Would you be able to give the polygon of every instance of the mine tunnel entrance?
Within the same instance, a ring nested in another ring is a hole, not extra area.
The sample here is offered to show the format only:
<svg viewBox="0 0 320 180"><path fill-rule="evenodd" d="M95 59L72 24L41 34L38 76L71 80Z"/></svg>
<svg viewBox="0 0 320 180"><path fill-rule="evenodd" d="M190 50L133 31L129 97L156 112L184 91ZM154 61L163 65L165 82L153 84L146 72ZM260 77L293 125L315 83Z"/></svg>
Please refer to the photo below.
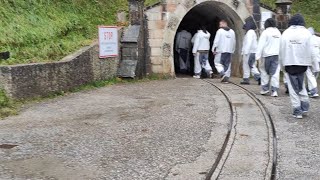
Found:
<svg viewBox="0 0 320 180"><path fill-rule="evenodd" d="M178 49L176 41L177 41L177 34L183 30L187 31L191 34L192 38L199 28L200 25L205 25L207 29L211 34L210 41L210 47L211 49L213 43L216 32L219 28L219 21L222 19L227 20L229 27L235 31L237 39L237 48L235 53L233 57L232 70L233 75L238 75L240 70L239 66L241 58L240 56L241 40L244 33L242 29L243 23L240 17L236 13L235 11L225 4L221 2L208 1L199 4L192 8L184 17L181 21L177 30L175 39L174 48L174 62L175 72L177 76L193 75L194 59L192 52L192 44L189 50L188 57L190 61L190 65L187 72L180 69L180 64L179 59L181 54ZM209 55L209 61L212 68L215 73L216 71L214 65L214 56L210 49Z"/></svg>

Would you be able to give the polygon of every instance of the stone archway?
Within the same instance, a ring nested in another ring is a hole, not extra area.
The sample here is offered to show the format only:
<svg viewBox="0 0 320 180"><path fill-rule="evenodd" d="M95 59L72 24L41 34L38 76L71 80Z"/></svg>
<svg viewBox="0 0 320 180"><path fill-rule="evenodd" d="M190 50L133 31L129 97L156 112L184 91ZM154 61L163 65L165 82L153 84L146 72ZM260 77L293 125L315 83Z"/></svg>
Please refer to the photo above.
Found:
<svg viewBox="0 0 320 180"><path fill-rule="evenodd" d="M235 54L233 58L233 75L238 76L240 75L241 53L242 40L244 35L242 28L245 19L251 16L244 2L240 1L238 7L235 7L232 0L227 0L223 1L217 0L199 0L195 1L191 0L181 0L176 6L173 11L166 15L168 18L165 26L164 26L161 56L162 62L163 73L168 74L175 75L174 64L174 54L173 50L174 44L174 39L178 28L183 19L190 10L197 8L204 13L214 14L216 16L225 19L229 22L231 28L235 31L237 38L237 49Z"/></svg>

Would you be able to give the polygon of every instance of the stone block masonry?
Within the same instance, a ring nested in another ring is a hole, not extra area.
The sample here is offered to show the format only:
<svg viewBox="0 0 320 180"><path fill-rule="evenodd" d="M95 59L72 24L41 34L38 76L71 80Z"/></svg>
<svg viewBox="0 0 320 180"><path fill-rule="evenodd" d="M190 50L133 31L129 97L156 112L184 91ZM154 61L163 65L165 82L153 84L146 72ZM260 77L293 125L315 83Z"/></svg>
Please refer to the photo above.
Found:
<svg viewBox="0 0 320 180"><path fill-rule="evenodd" d="M241 49L242 44L241 43L243 36L242 28L244 20L252 14L253 8L253 0L243 0L239 1L239 6L235 7L232 0L219 1L217 0L162 0L159 4L150 7L145 10L145 16L147 28L146 30L148 51L146 52L147 62L150 62L150 73L175 75L174 58L174 41L177 30L184 17L194 8L198 8L197 13L203 14L203 11L206 11L205 17L210 16L207 20L213 20L213 17L218 17L223 18L228 17L236 32L238 40L237 48L237 52L233 59L233 71L234 75L240 75L240 65L241 57L239 49ZM251 7L251 14L248 9Z"/></svg>
<svg viewBox="0 0 320 180"><path fill-rule="evenodd" d="M90 46L85 47L73 54L68 56L57 62L28 64L5 66L0 66L0 87L6 90L9 96L15 99L25 99L44 96L61 91L67 91L79 86L95 81L102 80L106 80L116 76L119 62L119 57L103 59L99 59L98 45L97 41Z"/></svg>

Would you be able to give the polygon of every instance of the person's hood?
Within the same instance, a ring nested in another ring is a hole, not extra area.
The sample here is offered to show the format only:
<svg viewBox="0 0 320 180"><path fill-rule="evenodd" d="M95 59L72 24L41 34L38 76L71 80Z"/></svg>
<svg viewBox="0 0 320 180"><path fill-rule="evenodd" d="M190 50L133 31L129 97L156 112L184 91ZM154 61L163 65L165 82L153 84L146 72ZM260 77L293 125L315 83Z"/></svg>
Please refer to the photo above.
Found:
<svg viewBox="0 0 320 180"><path fill-rule="evenodd" d="M198 31L199 35L200 35L205 38L209 39L210 37L210 33L208 32L206 33L202 30L200 30Z"/></svg>
<svg viewBox="0 0 320 180"><path fill-rule="evenodd" d="M245 25L244 23L243 29L247 31L252 30L256 30L257 28L256 24L253 18L251 17L247 18L245 21Z"/></svg>
<svg viewBox="0 0 320 180"><path fill-rule="evenodd" d="M276 27L276 21L272 18L270 18L266 20L264 25L265 29L269 28L270 27Z"/></svg>
<svg viewBox="0 0 320 180"><path fill-rule="evenodd" d="M223 27L222 29L226 30L227 31L231 30L230 29L229 27Z"/></svg>
<svg viewBox="0 0 320 180"><path fill-rule="evenodd" d="M184 32L188 33L190 32L186 30L182 30L182 32Z"/></svg>
<svg viewBox="0 0 320 180"><path fill-rule="evenodd" d="M289 21L289 26L305 26L305 21L304 17L300 14L295 14Z"/></svg>
<svg viewBox="0 0 320 180"><path fill-rule="evenodd" d="M315 31L313 27L309 27L311 28L308 28L309 32L313 35L315 35Z"/></svg>

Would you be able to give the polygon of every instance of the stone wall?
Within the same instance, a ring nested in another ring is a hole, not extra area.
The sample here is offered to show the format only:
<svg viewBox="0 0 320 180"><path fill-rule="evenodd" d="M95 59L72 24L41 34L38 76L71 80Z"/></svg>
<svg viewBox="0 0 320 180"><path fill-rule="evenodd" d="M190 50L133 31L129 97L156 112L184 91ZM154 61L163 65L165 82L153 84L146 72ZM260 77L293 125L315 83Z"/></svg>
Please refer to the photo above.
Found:
<svg viewBox="0 0 320 180"><path fill-rule="evenodd" d="M211 2L215 4L212 11L219 13L224 17L229 17L234 23L234 28L236 31L238 39L236 56L234 56L233 73L236 75L240 74L240 54L241 44L240 40L243 36L242 26L245 19L251 15L247 7L252 7L251 1L243 0L239 1L239 5L236 9L233 4L233 0L227 0L223 1L215 0L163 0L161 4L148 8L145 12L147 21L148 33L148 43L149 49L147 53L147 61L150 62L150 72L158 74L168 74L175 75L174 68L174 55L173 50L174 38L179 25L186 14L194 7L204 2Z"/></svg>
<svg viewBox="0 0 320 180"><path fill-rule="evenodd" d="M146 44L146 40L148 36L146 34L146 26L144 12L144 0L128 0L129 10L130 26L125 30L121 40L122 45L121 52L122 50L122 55L119 70L119 76L122 77L141 78L147 75L147 68L149 67L149 63L146 59L146 53L145 53L147 49Z"/></svg>
<svg viewBox="0 0 320 180"><path fill-rule="evenodd" d="M161 56L162 54L162 50L164 35L164 30L167 18L166 18L164 9L166 5L161 4L146 11L147 20L148 34L149 37L148 40L149 45L148 56L150 64L149 70L153 73L170 73L170 71L166 70L163 69L163 61Z"/></svg>
<svg viewBox="0 0 320 180"><path fill-rule="evenodd" d="M8 95L16 99L34 98L35 97L46 96L52 93L60 91L67 91L71 89L94 81L110 79L116 76L118 67L119 57L103 59L99 59L98 48L98 43L94 42L91 46L85 47L75 53L64 58L60 62L27 64L22 65L4 66L0 66L0 84L6 91Z"/></svg>

